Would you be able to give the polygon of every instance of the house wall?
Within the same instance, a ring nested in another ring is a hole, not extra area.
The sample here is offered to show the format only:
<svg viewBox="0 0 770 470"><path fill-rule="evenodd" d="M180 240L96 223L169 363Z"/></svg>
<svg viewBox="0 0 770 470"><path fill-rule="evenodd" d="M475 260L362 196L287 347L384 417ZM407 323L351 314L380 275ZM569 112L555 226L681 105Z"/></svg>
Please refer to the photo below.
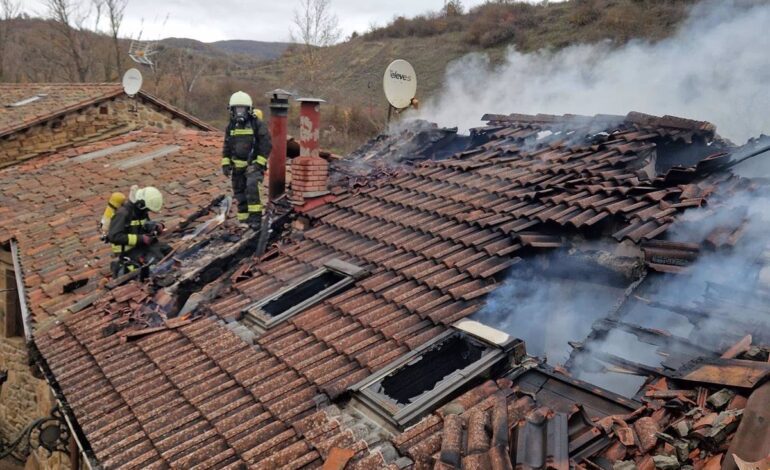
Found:
<svg viewBox="0 0 770 470"><path fill-rule="evenodd" d="M134 99L122 94L114 99L104 101L4 137L0 137L0 167L6 166L49 152L76 144L99 140L110 133L125 131L135 128L153 127L168 129L180 129L194 126L156 105L138 98Z"/></svg>
<svg viewBox="0 0 770 470"><path fill-rule="evenodd" d="M13 273L13 265L11 253L5 249L0 248L0 371L7 371L8 376L6 381L0 388L0 438L6 443L16 438L27 425L39 417L48 416L55 403L54 397L45 381L34 377L24 335L8 337L6 329L6 315L10 314L6 300L6 289L15 289L15 283L9 281L5 273ZM26 468L63 468L62 463L68 463L68 456L60 453L50 456L43 450L30 457Z"/></svg>

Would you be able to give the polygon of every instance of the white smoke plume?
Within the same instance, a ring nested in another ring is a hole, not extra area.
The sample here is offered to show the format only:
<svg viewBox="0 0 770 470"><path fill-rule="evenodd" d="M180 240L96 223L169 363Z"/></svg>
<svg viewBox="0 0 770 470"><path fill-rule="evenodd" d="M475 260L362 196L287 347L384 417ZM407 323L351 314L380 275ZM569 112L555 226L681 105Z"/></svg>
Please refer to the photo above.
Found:
<svg viewBox="0 0 770 470"><path fill-rule="evenodd" d="M480 118L484 113L615 114L625 115L631 110L658 115L669 115L709 121L717 125L719 134L737 143L770 130L770 37L766 30L770 22L770 4L765 1L706 1L693 8L689 18L672 38L655 43L635 41L621 48L614 48L609 44L577 45L555 52L543 51L526 55L511 49L503 65L493 66L484 54L472 54L455 62L447 68L445 88L419 112L419 116L445 126L458 126L463 130L481 125Z"/></svg>

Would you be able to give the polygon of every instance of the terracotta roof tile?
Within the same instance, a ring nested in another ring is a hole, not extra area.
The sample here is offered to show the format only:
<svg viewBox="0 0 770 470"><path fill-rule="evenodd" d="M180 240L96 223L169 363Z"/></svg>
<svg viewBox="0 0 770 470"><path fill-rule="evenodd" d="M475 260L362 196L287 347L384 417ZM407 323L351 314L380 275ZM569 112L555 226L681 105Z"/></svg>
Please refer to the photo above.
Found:
<svg viewBox="0 0 770 470"><path fill-rule="evenodd" d="M228 182L216 176L220 152L217 148L222 134L199 132L172 133L141 131L71 150L67 155L61 154L0 170L0 206L13 211L0 219L0 231L4 237L15 238L20 246L30 307L36 321L42 320L94 290L100 280L107 274L111 257L108 245L100 241L95 227L106 204L106 200L113 191L120 190L127 193L132 184L155 185L165 192L167 206L184 206L193 212L227 190ZM110 168L121 161L147 149L170 144L180 145L180 151L149 163L118 171ZM127 142L138 143L136 147L84 162L74 163L69 159L94 150L111 148ZM166 210L159 217L172 229L184 219L178 211ZM75 279L87 279L88 285L63 296L62 286ZM186 186L173 193L165 191L171 181L184 181ZM31 201L30 196L40 197L40 201Z"/></svg>
<svg viewBox="0 0 770 470"><path fill-rule="evenodd" d="M18 84L2 83L0 87L0 95L3 99L0 103L0 136L16 132L53 118L124 94L121 83L24 83ZM145 92L139 92L138 97L161 107L204 131L215 131L216 129L191 115ZM21 104L26 99L38 98L26 104ZM18 103L18 106L11 106Z"/></svg>
<svg viewBox="0 0 770 470"><path fill-rule="evenodd" d="M564 128L566 120L551 116L503 116L476 133L487 140L482 151L467 152L444 161L427 162L410 173L338 199L309 212L311 227L299 239L283 245L266 261L245 260L229 287L207 307L223 321L239 319L243 308L288 285L334 258L356 262L371 273L343 292L305 310L258 337L252 347L214 318L200 319L186 326L126 343L100 336L105 311L93 308L72 315L54 334L41 339L40 348L61 381L66 396L82 403L92 397L99 406L74 408L100 459L117 464L138 459L182 465L200 464L204 457L217 464L318 466L335 445L355 450L353 468L386 462L365 452L366 447L344 424L317 410L316 397L321 393L334 400L353 384L443 332L449 324L476 313L507 270L527 251L561 247L562 235L586 229L636 241L661 235L681 209L670 209L682 200L675 178L655 177L642 183L637 174L654 142L674 129L709 135L713 130L701 124L636 116L628 122L613 120L619 134L599 144L558 139L535 140L542 130ZM197 135L194 145L184 139L173 142L139 134L133 137L156 148L173 144L185 149L152 162L164 167L179 194L190 194L190 202L173 201L180 207L208 202L199 192L215 193L210 186L227 183L213 174L218 139ZM509 385L491 382L456 399L474 412L460 416L478 460L491 436L483 432L500 397L507 399L514 393ZM16 234L25 250L39 250L25 255L48 290L28 287L42 305L76 269L46 259L45 252L57 253L63 244L55 237L32 242L23 231ZM443 416L437 413L393 441L402 454L426 463L441 451ZM46 194L36 190L51 173L33 165L23 179L5 178L0 195L36 212ZM29 222L29 233L44 234L52 221L63 235L78 233L66 247L89 254L93 241L81 243L86 234L44 210L46 228ZM105 305L114 308L150 301L135 285L114 290ZM78 185L79 199L71 207L87 204L99 212L106 187L98 186L99 192ZM76 164L93 170L146 151L137 147L115 155ZM126 445L119 449L108 446L111 433L119 433ZM125 170L145 177L153 165L141 165ZM110 428L104 417L112 413L125 424ZM77 214L79 224L91 219L88 211ZM508 403L506 411L513 416L517 407ZM191 429L196 431L194 446L189 443ZM85 384L76 382L87 372Z"/></svg>

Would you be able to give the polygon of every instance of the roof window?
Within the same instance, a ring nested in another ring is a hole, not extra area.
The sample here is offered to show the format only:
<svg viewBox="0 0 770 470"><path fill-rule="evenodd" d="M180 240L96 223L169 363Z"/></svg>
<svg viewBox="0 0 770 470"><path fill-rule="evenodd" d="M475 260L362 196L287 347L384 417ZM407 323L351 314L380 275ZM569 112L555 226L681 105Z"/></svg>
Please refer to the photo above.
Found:
<svg viewBox="0 0 770 470"><path fill-rule="evenodd" d="M37 94L37 95L24 99L14 103L8 104L7 103L6 107L19 107L27 105L37 101L47 96L47 94Z"/></svg>
<svg viewBox="0 0 770 470"><path fill-rule="evenodd" d="M351 388L356 402L385 420L397 429L402 430L439 406L455 397L465 386L474 383L479 378L488 376L496 367L507 367L512 362L519 363L525 354L524 342L474 321L462 320L449 330L423 346L403 356Z"/></svg>
<svg viewBox="0 0 770 470"><path fill-rule="evenodd" d="M251 305L244 310L244 322L254 329L261 333L302 311L341 291L350 286L358 279L367 274L365 270L355 265L335 259L328 262L321 268L299 279L291 285Z"/></svg>

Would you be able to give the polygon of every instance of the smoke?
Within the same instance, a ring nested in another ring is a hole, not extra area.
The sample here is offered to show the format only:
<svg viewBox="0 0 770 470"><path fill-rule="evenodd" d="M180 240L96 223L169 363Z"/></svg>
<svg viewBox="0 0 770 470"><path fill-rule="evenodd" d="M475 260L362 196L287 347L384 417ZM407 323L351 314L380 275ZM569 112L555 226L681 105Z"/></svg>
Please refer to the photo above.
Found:
<svg viewBox="0 0 770 470"><path fill-rule="evenodd" d="M731 236L733 242L710 248L702 248L699 258L690 266L685 274L675 275L652 274L640 287L621 312L620 320L626 323L663 331L685 340L681 342L666 336L658 337L655 345L647 344L644 339L615 330L605 337L588 342L585 348L589 351L573 364L571 371L575 376L626 395L632 395L639 383L628 376L600 370L599 364L589 359L597 353L608 353L653 367L669 367L675 369L708 351L721 353L745 335L751 334L755 344L770 345L770 239L767 234L770 221L770 188L760 185L729 194L719 192L713 196L709 207L685 213L669 232L669 237L675 241L699 243L704 240L729 240ZM645 300L657 303L649 306Z"/></svg>
<svg viewBox="0 0 770 470"><path fill-rule="evenodd" d="M480 54L468 55L451 64L447 69L445 88L419 112L420 117L448 126L458 126L463 130L478 126L484 113L616 114L625 115L631 110L658 115L671 115L709 121L717 125L720 135L739 143L770 129L770 55L770 37L766 30L770 20L770 4L735 0L704 2L693 8L689 18L672 38L652 44L638 40L619 49L609 44L577 45L555 52L544 51L526 54L511 50L502 66L492 66L487 56Z"/></svg>
<svg viewBox="0 0 770 470"><path fill-rule="evenodd" d="M490 294L483 309L475 315L473 319L497 328L525 341L528 354L545 358L552 364L563 363L568 359L571 348L568 341L580 341L589 333L593 322L606 315L611 305L617 302L623 291L622 276L609 270L570 261L570 254L565 250L542 256L526 259L515 266L510 276L503 285Z"/></svg>

